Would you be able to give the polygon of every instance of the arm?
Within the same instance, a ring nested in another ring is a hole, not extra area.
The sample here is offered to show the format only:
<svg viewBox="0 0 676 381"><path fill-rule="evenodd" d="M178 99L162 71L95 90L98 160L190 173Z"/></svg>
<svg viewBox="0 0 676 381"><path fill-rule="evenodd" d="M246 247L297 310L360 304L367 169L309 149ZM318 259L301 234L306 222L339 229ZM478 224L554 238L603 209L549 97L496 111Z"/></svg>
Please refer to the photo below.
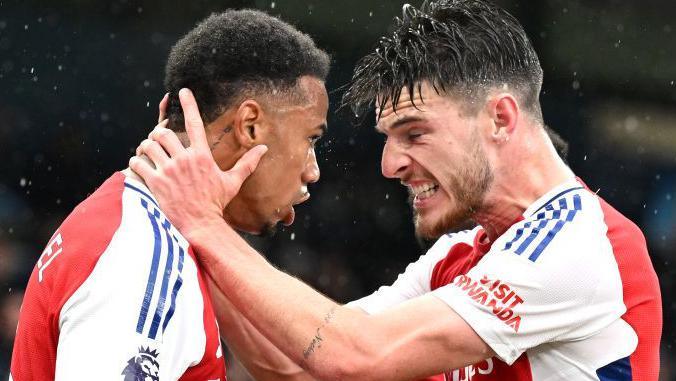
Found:
<svg viewBox="0 0 676 381"><path fill-rule="evenodd" d="M192 146L184 148L172 132L161 128L155 130L140 148L156 164L155 168L137 158L130 159L130 167L142 176L174 223L193 244L204 267L230 301L255 327L292 360L320 379L373 379L406 380L430 375L474 363L494 354L468 324L439 299L429 296L413 299L383 313L369 316L338 305L301 282L271 266L222 220L222 212L264 151L257 149L250 151L230 171L222 172L214 162L209 149L198 109L190 92L182 89L179 94L186 118L186 129Z"/></svg>
<svg viewBox="0 0 676 381"><path fill-rule="evenodd" d="M219 324L219 328L221 335L235 355L255 379L261 381L269 380L304 381L310 381L314 379L270 342L236 309L228 299L218 288L210 277L208 277L209 288Z"/></svg>
<svg viewBox="0 0 676 381"><path fill-rule="evenodd" d="M341 379L364 380L373 379L408 380L435 374L477 362L493 355L492 351L470 327L442 301L432 296L419 297L376 315L370 316L336 304L301 282L271 266L221 219L187 234L199 253L203 264L220 289L230 295L232 303L276 346L316 377L322 379ZM248 274L256 274L255 280Z"/></svg>
<svg viewBox="0 0 676 381"><path fill-rule="evenodd" d="M300 379L312 379L309 375L273 345L247 320L236 309L209 277L210 288L213 301L217 312L221 333L228 344L252 375L259 380ZM446 255L453 242L462 241L463 236L444 236L424 255L417 261L408 265L406 269L391 286L384 286L372 294L345 305L359 312L365 312L372 315L383 311L414 297L430 292L430 278L432 269L438 261Z"/></svg>

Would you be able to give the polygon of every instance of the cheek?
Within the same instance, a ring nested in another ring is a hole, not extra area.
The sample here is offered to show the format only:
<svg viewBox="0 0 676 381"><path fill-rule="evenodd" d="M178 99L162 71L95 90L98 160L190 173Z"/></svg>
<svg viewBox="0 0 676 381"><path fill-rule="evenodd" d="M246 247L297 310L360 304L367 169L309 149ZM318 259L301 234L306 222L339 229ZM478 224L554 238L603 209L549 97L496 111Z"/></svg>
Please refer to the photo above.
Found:
<svg viewBox="0 0 676 381"><path fill-rule="evenodd" d="M286 173L291 174L294 172L302 171L305 167L308 161L310 152L306 145L298 147L294 147L294 149L288 151L285 157L281 158L282 166L280 166L280 170Z"/></svg>

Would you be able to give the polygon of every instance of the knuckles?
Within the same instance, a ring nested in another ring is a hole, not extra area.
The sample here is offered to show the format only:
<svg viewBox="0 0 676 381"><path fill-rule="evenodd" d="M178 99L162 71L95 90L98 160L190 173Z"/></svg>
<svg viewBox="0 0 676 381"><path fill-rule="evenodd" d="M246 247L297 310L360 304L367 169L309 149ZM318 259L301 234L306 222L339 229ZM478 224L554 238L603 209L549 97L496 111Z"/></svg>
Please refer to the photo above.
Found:
<svg viewBox="0 0 676 381"><path fill-rule="evenodd" d="M143 153L147 152L153 142L153 141L149 139L145 139L139 144L139 148L141 152L142 153Z"/></svg>
<svg viewBox="0 0 676 381"><path fill-rule="evenodd" d="M150 139L158 141L166 140L170 134L174 132L164 127L157 127L150 133L149 137Z"/></svg>

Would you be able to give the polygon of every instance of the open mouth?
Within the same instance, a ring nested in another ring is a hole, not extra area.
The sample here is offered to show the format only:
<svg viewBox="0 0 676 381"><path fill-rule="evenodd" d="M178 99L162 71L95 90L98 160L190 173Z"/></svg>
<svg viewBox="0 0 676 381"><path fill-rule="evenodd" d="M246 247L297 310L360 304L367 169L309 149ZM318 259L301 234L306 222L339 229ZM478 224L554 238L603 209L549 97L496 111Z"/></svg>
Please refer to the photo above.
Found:
<svg viewBox="0 0 676 381"><path fill-rule="evenodd" d="M311 193L307 192L303 194L300 199L293 203L293 205L297 205L303 203L309 199L310 198L310 194Z"/></svg>
<svg viewBox="0 0 676 381"><path fill-rule="evenodd" d="M295 217L295 211L293 207L290 207L290 211L289 212L281 221L284 226L289 226L293 224Z"/></svg>
<svg viewBox="0 0 676 381"><path fill-rule="evenodd" d="M310 194L308 190L307 185L303 185L300 190L300 198L294 202L293 203L292 205L297 205L302 203L306 201L310 198Z"/></svg>
<svg viewBox="0 0 676 381"><path fill-rule="evenodd" d="M301 188L300 196L297 200L293 202L289 209L289 213L282 219L282 223L286 226L290 226L293 222L295 218L295 210L293 206L300 204L306 201L311 197L306 185Z"/></svg>
<svg viewBox="0 0 676 381"><path fill-rule="evenodd" d="M429 198L433 196L439 189L439 185L433 182L429 182L421 184L415 186L409 185L409 190L411 194L412 194L414 198L414 202L418 202Z"/></svg>

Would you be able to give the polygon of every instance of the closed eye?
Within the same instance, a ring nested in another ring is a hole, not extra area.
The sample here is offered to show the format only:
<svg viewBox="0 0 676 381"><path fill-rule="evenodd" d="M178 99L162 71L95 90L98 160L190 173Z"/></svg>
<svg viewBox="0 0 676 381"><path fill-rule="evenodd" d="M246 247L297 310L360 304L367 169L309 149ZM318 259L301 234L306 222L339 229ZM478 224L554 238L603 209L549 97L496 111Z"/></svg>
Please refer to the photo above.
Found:
<svg viewBox="0 0 676 381"><path fill-rule="evenodd" d="M322 138L322 135L315 135L308 138L313 147L314 146L315 146L318 141Z"/></svg>
<svg viewBox="0 0 676 381"><path fill-rule="evenodd" d="M416 129L412 129L408 132L407 137L409 141L415 141L424 135L425 134L421 131Z"/></svg>

